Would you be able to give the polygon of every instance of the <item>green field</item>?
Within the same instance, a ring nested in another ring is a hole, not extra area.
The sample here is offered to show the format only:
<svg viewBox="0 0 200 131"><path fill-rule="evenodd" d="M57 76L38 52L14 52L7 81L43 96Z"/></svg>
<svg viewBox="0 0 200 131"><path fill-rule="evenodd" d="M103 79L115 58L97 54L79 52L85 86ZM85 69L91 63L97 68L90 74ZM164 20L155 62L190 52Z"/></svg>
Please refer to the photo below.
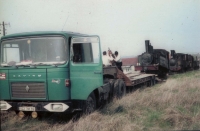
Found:
<svg viewBox="0 0 200 131"><path fill-rule="evenodd" d="M56 114L43 116L43 118L33 119L29 116L22 119L18 118L13 112L7 113L1 112L1 129L9 131L22 130L28 130L32 131L37 130L63 130L86 131L118 131L157 130L195 130L200 129L200 71L191 71L186 73L169 76L168 80L149 88L140 88L133 92L126 95L126 96L119 100L114 99L113 101L102 108L87 116L83 116L78 120L70 119L72 117L64 114L60 115Z"/></svg>

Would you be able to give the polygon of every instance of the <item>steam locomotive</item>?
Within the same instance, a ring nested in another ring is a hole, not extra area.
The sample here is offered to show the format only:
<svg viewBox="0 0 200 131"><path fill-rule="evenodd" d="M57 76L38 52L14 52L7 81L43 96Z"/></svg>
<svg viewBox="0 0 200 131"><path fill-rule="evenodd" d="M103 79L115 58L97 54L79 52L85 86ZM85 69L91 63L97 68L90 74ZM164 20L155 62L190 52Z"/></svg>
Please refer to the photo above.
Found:
<svg viewBox="0 0 200 131"><path fill-rule="evenodd" d="M187 63L187 54L180 53L176 53L175 50L171 50L171 54L170 65L170 71L173 72L184 72L188 69L190 65L188 61Z"/></svg>
<svg viewBox="0 0 200 131"><path fill-rule="evenodd" d="M196 60L194 60L193 67L194 71L195 70L199 69L199 62L197 58L197 57L196 55Z"/></svg>
<svg viewBox="0 0 200 131"><path fill-rule="evenodd" d="M198 69L199 69L199 61L198 61L196 56L196 61L195 58L191 55L189 54L177 53L173 50L171 50L171 56L172 58L170 60L170 71L173 72L184 72L189 70Z"/></svg>
<svg viewBox="0 0 200 131"><path fill-rule="evenodd" d="M186 66L187 64L187 70L192 70L193 68L194 59L192 55L188 54L186 56L187 61Z"/></svg>
<svg viewBox="0 0 200 131"><path fill-rule="evenodd" d="M170 69L169 64L169 52L163 49L153 49L153 46L151 45L149 40L145 40L145 42L146 52L145 52L138 56L138 62L136 67L135 65L135 70L147 73L157 74L159 78L165 78L167 73L168 73Z"/></svg>

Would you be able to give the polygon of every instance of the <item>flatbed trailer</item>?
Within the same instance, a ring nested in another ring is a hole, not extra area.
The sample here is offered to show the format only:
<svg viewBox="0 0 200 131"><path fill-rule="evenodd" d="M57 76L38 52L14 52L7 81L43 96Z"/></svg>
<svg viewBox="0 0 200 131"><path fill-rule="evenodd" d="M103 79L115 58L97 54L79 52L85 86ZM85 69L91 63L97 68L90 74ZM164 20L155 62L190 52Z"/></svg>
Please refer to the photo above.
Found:
<svg viewBox="0 0 200 131"><path fill-rule="evenodd" d="M151 86L155 84L155 80L156 78L155 74L151 74L139 73L135 73L131 72L127 74L125 74L116 67L115 66L111 66L109 67L104 67L104 79L107 78L122 79L124 82L127 88L128 87L134 87L140 84L147 84L147 86Z"/></svg>

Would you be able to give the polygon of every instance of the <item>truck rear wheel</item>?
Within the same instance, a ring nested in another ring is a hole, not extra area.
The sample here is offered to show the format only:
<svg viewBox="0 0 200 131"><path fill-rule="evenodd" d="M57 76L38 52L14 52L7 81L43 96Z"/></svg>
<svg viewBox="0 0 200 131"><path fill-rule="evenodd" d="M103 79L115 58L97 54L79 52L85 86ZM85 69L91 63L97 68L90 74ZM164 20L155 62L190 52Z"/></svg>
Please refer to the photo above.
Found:
<svg viewBox="0 0 200 131"><path fill-rule="evenodd" d="M92 92L88 97L85 104L85 113L88 114L89 114L95 111L96 107L96 99L94 93Z"/></svg>
<svg viewBox="0 0 200 131"><path fill-rule="evenodd" d="M123 97L124 95L125 97L126 91L126 87L124 81L121 79L119 79L115 81L114 86L114 91L115 97L119 99Z"/></svg>

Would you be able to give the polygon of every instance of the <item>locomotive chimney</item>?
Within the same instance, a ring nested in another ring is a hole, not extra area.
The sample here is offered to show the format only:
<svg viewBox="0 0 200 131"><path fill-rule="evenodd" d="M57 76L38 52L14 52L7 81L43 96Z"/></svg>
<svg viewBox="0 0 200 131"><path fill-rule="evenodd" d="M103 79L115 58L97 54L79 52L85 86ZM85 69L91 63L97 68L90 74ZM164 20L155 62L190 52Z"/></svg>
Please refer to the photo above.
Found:
<svg viewBox="0 0 200 131"><path fill-rule="evenodd" d="M171 57L172 55L174 59L175 51L175 50L171 50Z"/></svg>
<svg viewBox="0 0 200 131"><path fill-rule="evenodd" d="M149 43L150 41L149 40L145 40L146 53L149 53Z"/></svg>
<svg viewBox="0 0 200 131"><path fill-rule="evenodd" d="M153 53L153 47L150 43L149 48L149 53Z"/></svg>

